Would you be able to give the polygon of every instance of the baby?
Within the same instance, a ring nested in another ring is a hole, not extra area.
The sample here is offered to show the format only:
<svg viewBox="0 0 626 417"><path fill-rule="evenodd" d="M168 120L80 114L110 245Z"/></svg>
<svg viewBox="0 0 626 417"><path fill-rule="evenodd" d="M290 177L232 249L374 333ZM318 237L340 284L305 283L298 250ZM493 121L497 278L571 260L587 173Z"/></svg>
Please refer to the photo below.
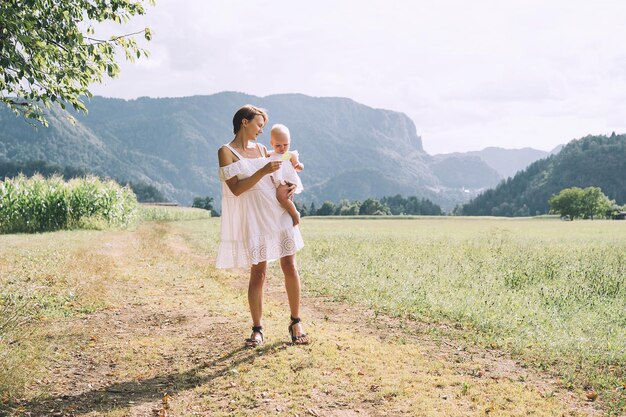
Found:
<svg viewBox="0 0 626 417"><path fill-rule="evenodd" d="M288 197L288 188L287 183L295 184L296 188L295 193L299 193L303 190L302 183L296 171L303 171L304 165L298 160L298 151L289 151L290 141L290 133L287 127L281 124L276 124L272 126L270 133L270 143L274 150L270 152L270 157L274 160L281 160L284 162L279 170L273 173L273 177L276 188L276 196L279 202L287 211L291 217L294 226L298 225L300 221L300 216L293 201Z"/></svg>

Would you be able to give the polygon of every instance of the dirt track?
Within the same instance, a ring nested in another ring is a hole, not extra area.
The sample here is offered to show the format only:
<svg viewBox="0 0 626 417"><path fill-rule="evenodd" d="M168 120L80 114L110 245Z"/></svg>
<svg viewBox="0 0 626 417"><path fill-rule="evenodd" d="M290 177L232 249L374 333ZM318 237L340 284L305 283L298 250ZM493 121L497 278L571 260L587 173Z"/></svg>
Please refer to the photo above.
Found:
<svg viewBox="0 0 626 417"><path fill-rule="evenodd" d="M189 240L190 229L175 224L145 225L136 231L103 233L88 246L95 256L109 258L112 270L105 275L113 277L106 285L112 307L76 320L54 322L53 352L46 377L36 381L32 388L47 394L25 401L16 408L15 415L100 416L280 415L346 416L412 415L427 416L457 416L486 415L577 416L602 415L593 404L584 400L584 393L567 391L552 377L524 368L498 350L481 351L460 341L441 338L434 326L377 316L361 308L319 298L304 297L303 319L315 343L299 348L287 343L288 310L280 276L269 274L265 320L266 344L260 349L243 349L243 339L250 334L245 294L246 273L220 273L212 268L212 260Z"/></svg>

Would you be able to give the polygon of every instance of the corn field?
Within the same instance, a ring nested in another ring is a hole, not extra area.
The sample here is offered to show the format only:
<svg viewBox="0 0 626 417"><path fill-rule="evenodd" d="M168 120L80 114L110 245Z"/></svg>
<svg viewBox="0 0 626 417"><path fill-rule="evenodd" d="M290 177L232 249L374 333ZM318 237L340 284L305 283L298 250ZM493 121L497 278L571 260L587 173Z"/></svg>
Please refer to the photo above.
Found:
<svg viewBox="0 0 626 417"><path fill-rule="evenodd" d="M137 205L136 195L128 188L121 186L113 180L103 180L93 176L73 179L68 182L57 176L48 178L37 175L29 178L22 176L0 182L0 233L30 233L87 227L103 224L115 227L126 227L134 217Z"/></svg>

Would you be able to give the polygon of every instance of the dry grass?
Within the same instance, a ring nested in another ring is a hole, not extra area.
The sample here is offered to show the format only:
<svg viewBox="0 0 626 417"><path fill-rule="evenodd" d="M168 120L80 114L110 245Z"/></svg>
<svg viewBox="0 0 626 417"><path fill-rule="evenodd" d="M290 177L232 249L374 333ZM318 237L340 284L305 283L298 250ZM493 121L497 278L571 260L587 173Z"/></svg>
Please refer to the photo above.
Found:
<svg viewBox="0 0 626 417"><path fill-rule="evenodd" d="M12 391L11 415L141 416L242 415L416 415L443 416L494 415L581 416L598 414L592 403L584 402L584 392L566 390L559 382L542 373L523 368L500 351L478 349L460 339L430 338L431 325L378 316L370 310L311 296L304 301L303 319L316 342L304 348L287 345L288 311L280 277L272 267L268 281L265 325L267 342L260 350L242 349L242 341L250 330L245 293L246 272L217 272L212 266L218 219L172 223L145 223L134 231L68 232L31 236L0 236L0 244L7 248L0 256L0 279L24 290L34 283L51 294L54 301L37 311L33 345L48 346L38 358L31 356L21 364L29 370L24 389ZM75 297L67 305L61 296L73 288Z"/></svg>

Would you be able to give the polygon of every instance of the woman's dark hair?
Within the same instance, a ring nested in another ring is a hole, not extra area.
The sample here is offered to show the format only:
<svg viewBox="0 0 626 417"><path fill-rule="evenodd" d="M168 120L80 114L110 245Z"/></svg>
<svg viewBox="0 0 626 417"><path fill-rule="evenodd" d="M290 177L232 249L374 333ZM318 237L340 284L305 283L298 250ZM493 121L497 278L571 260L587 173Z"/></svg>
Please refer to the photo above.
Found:
<svg viewBox="0 0 626 417"><path fill-rule="evenodd" d="M240 108L235 114L233 118L233 130L235 134L237 134L241 126L242 121L245 119L249 121L253 120L257 115L261 115L266 123L268 118L266 111L264 109L260 108L247 104Z"/></svg>

